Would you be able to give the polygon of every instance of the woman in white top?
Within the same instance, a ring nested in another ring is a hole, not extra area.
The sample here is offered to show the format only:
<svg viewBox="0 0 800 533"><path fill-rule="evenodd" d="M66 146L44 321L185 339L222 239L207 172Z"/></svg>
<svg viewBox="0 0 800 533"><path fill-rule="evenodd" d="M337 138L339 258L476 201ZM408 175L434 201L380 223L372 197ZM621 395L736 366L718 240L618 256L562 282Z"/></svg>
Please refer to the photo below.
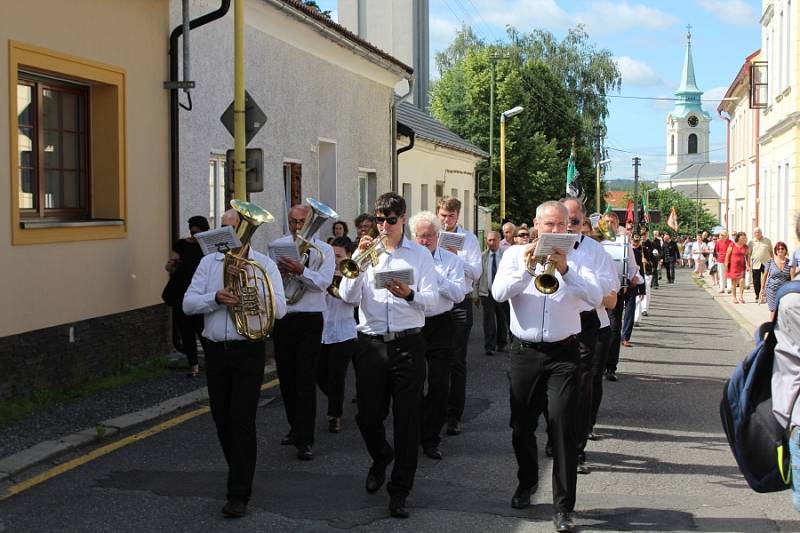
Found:
<svg viewBox="0 0 800 533"><path fill-rule="evenodd" d="M694 272L697 276L702 277L706 268L706 258L708 254L708 249L706 243L702 240L702 235L698 233L695 241L693 242L691 252L692 259L694 260L695 266Z"/></svg>

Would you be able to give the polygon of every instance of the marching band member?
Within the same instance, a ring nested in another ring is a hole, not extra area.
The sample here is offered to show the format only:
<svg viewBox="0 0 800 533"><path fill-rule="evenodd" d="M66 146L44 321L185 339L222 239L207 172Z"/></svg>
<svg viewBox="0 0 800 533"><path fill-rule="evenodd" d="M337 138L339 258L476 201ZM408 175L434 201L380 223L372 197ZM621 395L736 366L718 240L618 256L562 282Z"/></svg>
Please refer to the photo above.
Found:
<svg viewBox="0 0 800 533"><path fill-rule="evenodd" d="M583 234L581 230L586 217L585 207L577 198L567 198L561 201L568 211L568 225L570 232L582 233L576 248L577 253L572 259L587 265L595 274L602 290L603 300L598 306L582 301L580 308L581 330L578 336L580 357L578 376L578 396L576 416L576 430L578 442L578 473L587 474L591 471L586 464L585 449L591 426L593 387L592 371L600 329L603 325L600 315L604 315L608 324L605 308L609 303L612 309L616 303L616 293L619 289L616 268L611 258L596 240Z"/></svg>
<svg viewBox="0 0 800 533"><path fill-rule="evenodd" d="M421 423L421 445L426 456L432 459L442 459L442 453L439 447L441 440L440 434L445 422L449 384L449 367L453 351L454 325L451 311L454 305L464 300L464 266L458 256L439 247L438 233L440 228L436 215L429 211L421 211L411 218L409 224L412 235L418 244L428 249L432 255L437 276L438 294L437 302L431 307L425 309L425 324L423 331L427 347L425 355L427 362L427 393L423 399Z"/></svg>
<svg viewBox="0 0 800 533"><path fill-rule="evenodd" d="M437 203L437 215L444 231L459 233L465 236L462 250L447 249L461 258L464 264L465 278L465 299L454 306L452 312L455 325L455 343L450 370L450 389L448 401L446 434L453 436L461 433L460 423L463 414L466 396L466 381L467 369L466 358L468 341L473 322L473 315L471 294L475 283L480 279L482 267L480 247L476 236L458 224L461 206L461 202L455 197L441 197Z"/></svg>
<svg viewBox="0 0 800 533"><path fill-rule="evenodd" d="M406 204L402 196L391 192L380 195L375 204L375 221L385 243L384 252L378 256L376 265L369 264L354 278L343 278L338 291L344 301L359 305L358 350L354 359L358 404L357 422L373 463L367 475L365 486L368 492L375 493L385 482L385 468L394 460L395 464L387 488L390 495L389 511L392 517L407 518L406 499L412 488L417 464L420 428L420 409L425 373L425 341L422 331L425 321L425 310L437 303L437 275L430 251L404 238L403 227L406 222ZM410 285L397 278L389 279L382 287L375 287L376 274L382 271L412 269L415 277ZM384 423L391 400L394 428L394 450L386 440ZM374 240L364 235L359 242L359 252L364 253Z"/></svg>
<svg viewBox="0 0 800 533"><path fill-rule="evenodd" d="M337 281L341 282L341 274L338 269L341 262L350 257L349 248L351 244L350 238L336 237L330 244L334 252L337 268L334 280L326 295L326 309L323 314L324 320L321 354L319 361L317 382L320 389L328 398L328 430L333 433L341 433L341 424L347 368L356 349L357 337L353 305L342 301L338 293Z"/></svg>
<svg viewBox="0 0 800 533"><path fill-rule="evenodd" d="M523 508L529 506L531 494L538 489L538 458L535 431L538 419L547 405L548 426L553 447L553 476L554 524L557 531L572 532L576 530L570 514L574 511L577 473L577 444L575 426L575 404L577 397L577 369L580 357L577 336L581 329L579 309L586 301L594 308L601 303L603 295L594 273L590 268L571 259L572 255L580 252L556 250L547 259L554 268L560 287L551 294L544 294L535 288L534 279L528 271L528 258L537 244L532 244L510 247L505 253L491 288L496 301L510 301L512 333L521 341L521 350L511 354L509 377L510 387L512 442L518 465L518 484L511 501L512 508ZM534 224L539 236L545 233L565 233L567 229L567 208L557 201L542 203L537 209ZM542 270L542 265L536 264L537 276Z"/></svg>
<svg viewBox="0 0 800 533"><path fill-rule="evenodd" d="M266 353L264 339L252 341L239 334L230 317L229 308L237 305L240 301L224 284L223 269L225 254L213 253L202 258L183 300L183 311L188 315L204 314L203 333L209 402L218 437L228 466L227 501L221 512L226 516L236 518L244 516L251 493L257 454L255 417L263 379ZM261 264L272 282L276 309L275 318L281 318L286 312L285 298L278 268L270 258L245 245L242 255ZM240 217L234 209L224 212L221 221L223 226L239 227Z"/></svg>
<svg viewBox="0 0 800 533"><path fill-rule="evenodd" d="M297 457L302 460L313 460L313 451L316 410L316 388L317 366L322 342L323 312L326 308L325 294L332 281L335 267L334 253L329 245L315 236L310 237L314 247L309 249L307 265L284 256L278 260L278 266L283 276L285 294L299 290L302 295L296 303L288 304L286 316L276 323L273 334L276 364L282 398L290 430L281 441L281 445L294 445L297 450ZM289 234L274 241L273 244L293 244L297 234L311 214L307 205L296 205L289 210L288 217Z"/></svg>

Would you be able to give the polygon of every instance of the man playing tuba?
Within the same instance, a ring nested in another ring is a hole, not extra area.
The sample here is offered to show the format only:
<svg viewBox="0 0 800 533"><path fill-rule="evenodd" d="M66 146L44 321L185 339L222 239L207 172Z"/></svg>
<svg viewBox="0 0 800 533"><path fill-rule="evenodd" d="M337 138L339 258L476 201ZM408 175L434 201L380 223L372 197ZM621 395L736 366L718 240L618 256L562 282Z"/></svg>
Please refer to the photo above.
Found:
<svg viewBox="0 0 800 533"><path fill-rule="evenodd" d="M288 304L286 316L275 323L274 336L276 364L284 406L290 430L281 441L281 445L295 445L299 460L313 460L314 433L316 412L316 379L321 348L323 327L323 312L326 308L325 294L332 282L335 268L335 260L332 248L323 241L317 238L314 231L307 235L300 231L308 225L313 227L309 218L317 214L305 205L296 205L290 209L288 216L289 234L274 241L272 245L283 245L306 241L311 244L301 258L302 262L285 257L278 259L278 267L283 275L285 293L294 295Z"/></svg>
<svg viewBox="0 0 800 533"><path fill-rule="evenodd" d="M238 518L244 516L251 491L257 452L255 418L265 366L265 344L264 337L254 339L240 334L229 310L240 308L242 303L235 287L225 286L224 279L239 274L239 266L232 264L227 267L234 272L225 273L228 255L220 253L211 253L202 258L183 300L183 312L188 315L204 314L204 327L203 331L206 369L210 407L217 432L229 469L227 485L227 502L222 511L226 516ZM286 311L285 299L278 269L272 260L245 244L236 255L261 265L271 282L269 309L274 311L274 316L264 317L265 322L282 317ZM221 220L223 226L231 226L238 229L243 223L238 212L232 209L224 213Z"/></svg>

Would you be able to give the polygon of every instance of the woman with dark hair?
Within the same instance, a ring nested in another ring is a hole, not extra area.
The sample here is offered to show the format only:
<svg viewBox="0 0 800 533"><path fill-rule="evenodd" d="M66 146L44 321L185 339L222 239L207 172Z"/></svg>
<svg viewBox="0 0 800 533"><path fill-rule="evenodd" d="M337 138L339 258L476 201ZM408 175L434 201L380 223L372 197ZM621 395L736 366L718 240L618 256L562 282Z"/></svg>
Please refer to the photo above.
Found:
<svg viewBox="0 0 800 533"><path fill-rule="evenodd" d="M766 302L771 313L775 313L777 306L776 295L779 288L785 283L790 280L790 273L792 266L791 261L787 260L788 249L785 243L778 241L773 249L774 257L767 262L763 276L763 281L762 285L765 289L761 292L759 303Z"/></svg>
<svg viewBox="0 0 800 533"><path fill-rule="evenodd" d="M341 238L345 238L351 243L346 247L349 251L352 246L352 242L348 235L349 229L347 223L338 219L332 226L332 231L333 235L327 239L327 243L330 244L335 240Z"/></svg>
<svg viewBox="0 0 800 533"><path fill-rule="evenodd" d="M734 244L728 247L725 260L727 276L731 281L732 287L731 292L734 304L745 303L744 297L745 273L751 268L750 253L747 244L747 238L745 232L737 232L734 237ZM739 290L737 299L737 287Z"/></svg>

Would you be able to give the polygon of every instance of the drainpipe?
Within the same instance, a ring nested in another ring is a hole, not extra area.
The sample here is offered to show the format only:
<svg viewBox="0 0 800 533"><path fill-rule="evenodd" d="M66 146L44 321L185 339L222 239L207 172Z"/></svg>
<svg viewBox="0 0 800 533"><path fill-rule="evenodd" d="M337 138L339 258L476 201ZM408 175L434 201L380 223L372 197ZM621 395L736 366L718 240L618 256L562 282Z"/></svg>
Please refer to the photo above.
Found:
<svg viewBox="0 0 800 533"><path fill-rule="evenodd" d="M760 145L759 139L760 131L760 110L755 110L755 121L754 125L755 131L754 137L755 151L755 218L753 227L760 227Z"/></svg>
<svg viewBox="0 0 800 533"><path fill-rule="evenodd" d="M724 223L725 227L730 231L731 227L729 218L730 204L730 185L731 163L730 130L731 117L729 112L719 112L720 117L726 121L726 158L727 162L726 169L726 203Z"/></svg>
<svg viewBox="0 0 800 533"><path fill-rule="evenodd" d="M181 223L179 219L180 194L179 135L179 112L178 89L170 89L170 160L171 164L170 173L171 195L171 237L173 242L179 238ZM169 43L170 70L168 83L174 83L178 81L178 40L184 32L184 25L179 25L171 32ZM190 30L202 26L225 16L230 8L231 0L221 0L220 7L216 10L190 21L189 26ZM190 106L185 109L190 110Z"/></svg>
<svg viewBox="0 0 800 533"><path fill-rule="evenodd" d="M391 119L391 139L392 161L391 191L399 193L399 177L398 162L397 137L398 128L397 127L397 114L396 109L398 104L410 98L413 92L414 78L412 77L408 79L408 89L407 93L400 97L392 96L390 115Z"/></svg>
<svg viewBox="0 0 800 533"><path fill-rule="evenodd" d="M402 153L410 150L414 148L415 142L415 131L411 128L399 122L397 128L397 133L402 136L409 137L410 141L408 145L404 147L397 149L396 152L398 156Z"/></svg>

